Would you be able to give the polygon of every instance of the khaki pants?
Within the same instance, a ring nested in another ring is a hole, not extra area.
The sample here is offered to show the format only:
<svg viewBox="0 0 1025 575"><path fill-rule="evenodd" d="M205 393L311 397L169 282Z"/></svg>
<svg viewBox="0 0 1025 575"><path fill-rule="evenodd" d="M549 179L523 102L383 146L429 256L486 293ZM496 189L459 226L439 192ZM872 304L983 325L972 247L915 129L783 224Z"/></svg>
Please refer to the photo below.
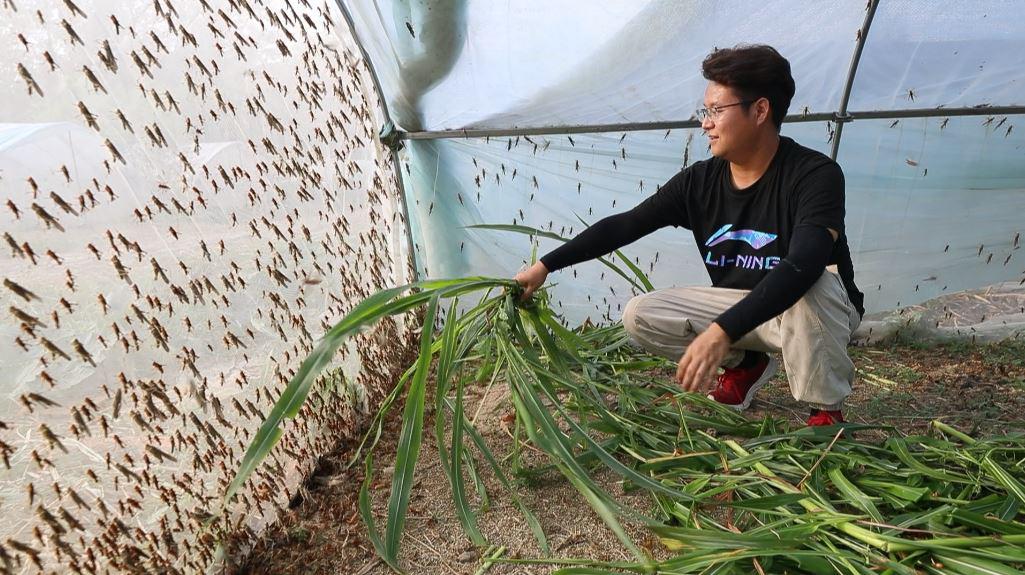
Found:
<svg viewBox="0 0 1025 575"><path fill-rule="evenodd" d="M846 349L860 322L860 316L850 301L834 266L830 266L798 302L778 316L764 323L734 343L724 362L724 367L733 367L743 359L743 349L771 353L781 352L793 398L821 409L838 409L850 393L855 371ZM690 342L723 312L745 296L748 290L707 287L672 287L636 296L626 304L622 320L625 328L635 342L648 351L675 361L681 358Z"/></svg>

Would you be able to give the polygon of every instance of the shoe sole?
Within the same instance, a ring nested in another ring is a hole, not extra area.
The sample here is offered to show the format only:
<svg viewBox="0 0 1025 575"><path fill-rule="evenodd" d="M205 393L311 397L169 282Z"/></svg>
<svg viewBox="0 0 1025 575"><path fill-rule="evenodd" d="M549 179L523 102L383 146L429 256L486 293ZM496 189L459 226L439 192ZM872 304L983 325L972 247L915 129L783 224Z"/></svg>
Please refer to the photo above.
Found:
<svg viewBox="0 0 1025 575"><path fill-rule="evenodd" d="M774 357L770 355L768 364L760 377L751 387L748 391L742 403L734 405L724 403L720 404L739 412L749 408L757 391L767 383L778 371L778 362ZM714 400L710 393L707 397Z"/></svg>

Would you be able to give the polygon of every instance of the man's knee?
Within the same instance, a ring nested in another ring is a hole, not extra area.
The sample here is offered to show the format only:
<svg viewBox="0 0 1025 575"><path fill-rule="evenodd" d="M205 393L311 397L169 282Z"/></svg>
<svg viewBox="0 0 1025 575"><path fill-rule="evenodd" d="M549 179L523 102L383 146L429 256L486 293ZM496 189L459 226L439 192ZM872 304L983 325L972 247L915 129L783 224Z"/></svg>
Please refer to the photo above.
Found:
<svg viewBox="0 0 1025 575"><path fill-rule="evenodd" d="M798 301L781 315L781 327L783 331L791 334L802 333L810 337L821 338L829 334L831 340L849 340L850 334L853 330L852 317L856 317L856 312L852 312L838 277L826 271Z"/></svg>
<svg viewBox="0 0 1025 575"><path fill-rule="evenodd" d="M828 305L830 300L835 297L835 280L830 272L824 272L801 298L792 306L786 311L793 315L819 315L824 307Z"/></svg>
<svg viewBox="0 0 1025 575"><path fill-rule="evenodd" d="M640 305L645 297L643 294L632 297L627 303L623 310L622 321L625 331L636 339L638 334L637 319Z"/></svg>

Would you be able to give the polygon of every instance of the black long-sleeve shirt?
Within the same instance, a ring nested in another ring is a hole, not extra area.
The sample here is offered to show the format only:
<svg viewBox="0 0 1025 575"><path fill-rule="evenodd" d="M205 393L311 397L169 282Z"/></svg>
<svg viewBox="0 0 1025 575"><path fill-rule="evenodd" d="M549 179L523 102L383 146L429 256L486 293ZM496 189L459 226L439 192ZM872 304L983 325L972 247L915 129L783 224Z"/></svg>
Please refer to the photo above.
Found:
<svg viewBox="0 0 1025 575"><path fill-rule="evenodd" d="M863 316L863 296L854 283L853 266L845 232L844 179L839 165L823 154L804 147L782 136L776 155L759 181L740 191L733 184L728 162L717 157L698 162L676 174L657 192L631 210L602 219L540 260L551 272L604 255L668 225L692 230L713 286L752 290L750 294L716 319L733 341L795 304L822 273L826 265L835 264L850 300ZM827 228L836 231L839 237L834 241Z"/></svg>

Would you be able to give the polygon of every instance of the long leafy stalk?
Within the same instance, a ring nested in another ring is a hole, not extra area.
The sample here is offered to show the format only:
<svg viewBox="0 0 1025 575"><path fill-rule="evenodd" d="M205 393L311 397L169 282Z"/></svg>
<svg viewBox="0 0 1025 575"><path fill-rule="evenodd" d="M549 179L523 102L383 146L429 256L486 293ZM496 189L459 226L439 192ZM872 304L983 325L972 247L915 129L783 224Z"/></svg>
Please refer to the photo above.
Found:
<svg viewBox="0 0 1025 575"><path fill-rule="evenodd" d="M421 441L430 369L435 365L434 436L461 526L470 540L483 548L487 543L478 526L480 512L471 507L463 474L466 470L482 497L487 497L473 454L477 454L518 506L545 553L549 552L543 529L467 412L466 386L507 384L520 436L545 453L635 557L635 562L539 559L564 566L561 573L748 573L756 571L806 573L1010 573L1025 566L1025 434L975 438L937 421L937 436L893 436L879 445L836 437L838 428L790 430L786 422L769 417L753 422L705 398L680 391L667 376L652 373L666 363L632 348L621 325L570 329L549 309L544 289L527 305L518 304L515 284L507 280L472 278L422 283L383 291L355 307L326 337L305 362L254 439L227 497L233 495L280 436L280 421L296 415L314 379L343 339L386 315L428 306L418 358L389 394L364 442L372 453L387 409L407 391L384 538L377 529L371 503L372 458L366 454L366 479L358 501L376 550L394 570L401 570L399 546ZM621 504L590 477L598 465L621 476L625 488L649 493L657 511L648 514ZM657 563L633 542L624 521L645 526L676 555ZM454 300L438 338L431 329L440 300L486 290L481 302L458 317ZM507 287L505 294L490 295L495 287ZM872 426L846 425L855 432Z"/></svg>
<svg viewBox="0 0 1025 575"><path fill-rule="evenodd" d="M388 508L388 521L384 551L390 564L398 564L398 550L407 511L415 466L420 453L424 412L425 388L431 356L430 351L433 334L429 327L433 326L439 298L438 294L434 294L430 301L422 332L420 354L417 363L417 370L408 390L403 418L403 424L399 440Z"/></svg>
<svg viewBox="0 0 1025 575"><path fill-rule="evenodd" d="M282 432L280 426L284 419L294 418L305 401L317 377L333 358L335 353L345 339L368 327L385 316L399 314L429 301L435 291L442 291L449 297L465 292L496 286L515 286L510 280L500 280L481 278L423 281L383 290L362 301L330 330L326 334L302 364L261 426L243 457L239 470L226 491L224 498L225 503L231 500L240 488L281 437ZM423 291L401 298L397 297L410 289L418 289Z"/></svg>
<svg viewBox="0 0 1025 575"><path fill-rule="evenodd" d="M623 254L618 249L614 252L633 274L633 277L625 272L621 268L603 256L595 259L623 278L634 287L643 292L652 291L654 288L644 273ZM474 228L516 232L532 236L544 237L564 242L570 241L569 239L554 233L523 225L501 224L478 224L465 227Z"/></svg>

